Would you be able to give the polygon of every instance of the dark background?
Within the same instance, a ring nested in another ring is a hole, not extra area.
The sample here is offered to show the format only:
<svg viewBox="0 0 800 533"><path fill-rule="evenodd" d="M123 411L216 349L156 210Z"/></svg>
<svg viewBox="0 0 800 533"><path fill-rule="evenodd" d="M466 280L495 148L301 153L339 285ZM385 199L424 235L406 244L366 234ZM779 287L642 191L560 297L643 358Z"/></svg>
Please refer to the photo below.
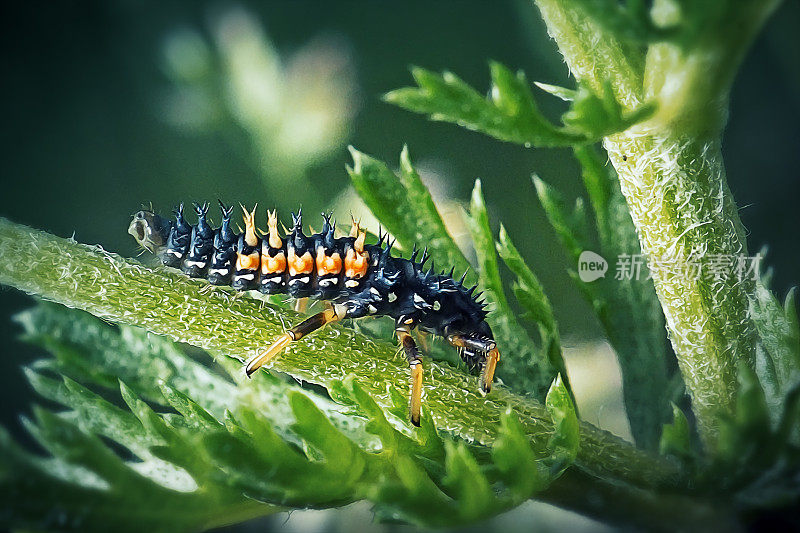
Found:
<svg viewBox="0 0 800 533"><path fill-rule="evenodd" d="M600 328L566 276L568 265L538 204L529 177L534 171L571 199L582 192L577 167L567 150L527 150L446 124L433 123L380 101L382 93L411 83L410 64L454 72L480 90L488 89L488 61L493 58L511 67L525 70L529 79L568 85L567 72L533 6L526 2L445 1L367 2L239 2L261 24L281 55L290 55L321 34L342 44L352 58L359 107L340 148L308 173L309 187L288 188L269 198L258 172L224 132L191 133L163 120L161 104L172 83L163 70L164 39L178 28L189 28L204 35L216 15L231 7L227 3L190 1L153 3L131 1L25 2L2 8L0 20L3 57L0 216L82 242L102 244L106 249L131 257L137 251L126 230L131 214L149 200L164 213L181 200L257 201L286 213L300 202L310 214L326 208L347 185L348 145L396 165L403 144L408 144L413 160L445 169L447 198L467 203L474 179L480 176L494 224L502 220L521 251L542 278L567 340L599 338ZM800 9L797 2L787 2L773 17L747 57L734 87L724 149L729 182L747 228L751 252L769 245L766 265L775 269L773 286L781 298L799 280L798 216L800 152ZM19 413L28 411L32 395L21 377L20 366L36 358L36 351L17 341L18 330L9 317L32 303L28 297L2 287L0 297L0 422L17 433ZM558 100L541 93L542 107L554 118L563 109Z"/></svg>

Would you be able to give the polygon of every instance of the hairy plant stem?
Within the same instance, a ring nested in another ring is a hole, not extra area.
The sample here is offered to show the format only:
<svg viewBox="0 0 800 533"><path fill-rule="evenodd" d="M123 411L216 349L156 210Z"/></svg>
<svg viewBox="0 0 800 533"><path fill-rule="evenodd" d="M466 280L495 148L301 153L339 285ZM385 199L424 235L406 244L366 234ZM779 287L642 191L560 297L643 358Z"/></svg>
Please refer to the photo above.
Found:
<svg viewBox="0 0 800 533"><path fill-rule="evenodd" d="M737 68L752 39L778 3L750 0L719 8L696 34L679 43L662 42L649 45L646 56L634 47L622 43L572 3L558 0L535 0L551 33L575 78L597 89L609 80L618 98L632 109L645 101L655 101L659 107L653 118L622 133L606 137L603 143L618 174L644 252L648 259L669 332L692 403L702 439L709 449L715 449L719 416L733 412L736 390L736 365L741 358L752 365L755 348L755 329L748 312L748 298L754 291L754 282L737 270L739 258L747 255L745 234L727 184L720 150L721 132L725 122L729 90ZM652 14L655 21L669 22L666 2L655 2ZM731 261L720 274L708 273L710 261Z"/></svg>
<svg viewBox="0 0 800 533"><path fill-rule="evenodd" d="M140 326L158 334L241 360L282 332L288 323L296 319L293 313L225 289L215 288L163 268L152 269L92 246L84 245L21 226L0 218L0 283L117 322ZM472 442L491 444L496 436L501 414L509 408L516 413L532 441L542 443L551 437L553 427L547 410L537 402L514 395L498 386L486 399L478 395L474 378L445 366L426 361L425 415L432 417L438 428ZM325 386L350 374L386 409L391 405L387 384L403 389L407 386L406 365L393 345L374 342L346 328L334 326L296 344L275 363L274 368L298 378ZM580 450L576 465L588 478L637 491L658 489L677 490L685 483L674 463L647 454L618 438L587 423L582 423Z"/></svg>

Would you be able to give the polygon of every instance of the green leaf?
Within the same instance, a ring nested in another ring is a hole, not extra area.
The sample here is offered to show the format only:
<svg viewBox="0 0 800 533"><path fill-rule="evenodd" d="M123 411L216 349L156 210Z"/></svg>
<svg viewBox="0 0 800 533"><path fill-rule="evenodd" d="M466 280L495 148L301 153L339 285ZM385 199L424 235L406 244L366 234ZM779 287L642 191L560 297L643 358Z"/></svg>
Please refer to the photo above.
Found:
<svg viewBox="0 0 800 533"><path fill-rule="evenodd" d="M516 416L508 410L501 419L501 433L492 448L492 458L500 473L500 478L508 490L514 501L521 502L547 487L550 481L549 474L537 457Z"/></svg>
<svg viewBox="0 0 800 533"><path fill-rule="evenodd" d="M451 122L472 130L481 132L501 140L535 147L569 146L595 142L604 136L622 131L653 114L654 106L647 104L632 111L626 110L615 98L609 85L604 86L603 94L597 95L584 86L575 93L573 105L563 117L564 126L556 126L544 117L539 110L527 80L522 72L515 73L499 63L493 61L490 65L492 84L490 96L486 98L449 71L439 75L421 68L411 69L418 86L399 89L385 95L385 100L408 110L429 115L432 120ZM561 90L559 96L565 95Z"/></svg>
<svg viewBox="0 0 800 533"><path fill-rule="evenodd" d="M496 245L497 251L506 265L516 276L516 280L512 286L517 299L528 311L531 319L542 325L546 332L547 336L557 338L558 334L556 323L551 305L539 280L527 265L512 242L504 226L500 226L498 241Z"/></svg>
<svg viewBox="0 0 800 533"><path fill-rule="evenodd" d="M664 425L660 441L659 449L661 454L666 455L674 455L681 458L687 458L692 457L693 453L691 443L691 436L689 424L682 410L672 403L673 415L673 422Z"/></svg>
<svg viewBox="0 0 800 533"><path fill-rule="evenodd" d="M797 291L791 290L787 295L784 306L781 306L776 297L761 283L757 283L755 296L750 303L750 309L758 334L758 342L756 354L756 372L763 387L774 420L783 402L785 395L800 374L800 329L798 325L795 297Z"/></svg>
<svg viewBox="0 0 800 533"><path fill-rule="evenodd" d="M403 148L400 159L400 170L398 174L389 169L386 164L350 147L354 165L347 169L356 191L373 213L406 250L410 250L414 245L426 246L434 263L441 267L452 267L461 272L467 270L470 265L449 234L428 190L411 164L407 147Z"/></svg>
<svg viewBox="0 0 800 533"><path fill-rule="evenodd" d="M82 430L107 437L123 445L142 459L149 456L148 448L160 441L144 431L140 423L133 414L112 404L93 392L68 378L64 378L62 384L26 368L26 376L36 392L42 396L72 409L71 413L61 415L74 423Z"/></svg>
<svg viewBox="0 0 800 533"><path fill-rule="evenodd" d="M547 217L570 256L576 261L582 252L590 247L590 240L587 233L588 222L583 211L577 208L570 211L559 193L551 186L546 183L534 174L532 178L538 197Z"/></svg>
<svg viewBox="0 0 800 533"><path fill-rule="evenodd" d="M601 94L597 94L584 86L579 86L570 108L562 117L564 124L577 131L581 131L586 137L588 142L599 140L608 135L626 130L631 126L644 120L653 115L656 109L655 104L649 103L641 106L630 112L616 99L610 82L606 81L603 85Z"/></svg>
<svg viewBox="0 0 800 533"><path fill-rule="evenodd" d="M506 298L499 270L495 241L489 224L488 215L482 193L480 180L476 180L471 199L469 215L467 219L478 261L480 276L480 288L484 291L486 300L494 308L487 318L500 348L503 352L503 364L498 369L498 374L512 389L531 392L541 399L558 370L550 361L548 352L544 349L537 347L517 319Z"/></svg>
<svg viewBox="0 0 800 533"><path fill-rule="evenodd" d="M580 444L580 431L577 417L572 399L559 374L553 382L547 395L546 406L553 420L554 432L548 442L548 447L551 451L553 459L551 470L553 477L556 477L574 462L577 456Z"/></svg>
<svg viewBox="0 0 800 533"><path fill-rule="evenodd" d="M180 391L166 384L162 384L161 390L164 397L171 406L182 415L184 420L190 425L202 428L212 429L221 427L221 423L209 413L186 395Z"/></svg>
<svg viewBox="0 0 800 533"><path fill-rule="evenodd" d="M443 492L425 470L407 456L397 456L394 461L398 481L382 483L370 490L369 498L378 504L377 512L378 516L385 520L402 521L433 526L440 526L452 525L455 515L455 505L452 499Z"/></svg>
<svg viewBox="0 0 800 533"><path fill-rule="evenodd" d="M512 242L504 227L501 224L496 250L506 265L517 278L512 285L513 292L520 305L527 310L526 316L536 322L539 327L541 343L551 365L555 372L563 376L567 376L566 369L562 353L560 336L551 305L539 280L525 262ZM568 380L564 378L567 389L572 393Z"/></svg>
<svg viewBox="0 0 800 533"><path fill-rule="evenodd" d="M533 83L539 88L546 92L555 96L565 101L572 101L575 99L577 92L576 90L566 88L537 81Z"/></svg>
<svg viewBox="0 0 800 533"><path fill-rule="evenodd" d="M494 495L488 481L477 463L475 459L464 444L446 441L445 445L446 453L445 461L447 473L442 482L454 493L458 503L458 512L462 520L470 522L485 518L497 512Z"/></svg>

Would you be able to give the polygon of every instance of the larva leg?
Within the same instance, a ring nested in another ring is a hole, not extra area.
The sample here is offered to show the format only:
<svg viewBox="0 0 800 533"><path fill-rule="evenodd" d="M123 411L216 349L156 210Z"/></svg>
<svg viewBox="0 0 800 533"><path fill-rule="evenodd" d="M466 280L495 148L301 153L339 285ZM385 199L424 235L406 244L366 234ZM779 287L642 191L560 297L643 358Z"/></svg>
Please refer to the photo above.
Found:
<svg viewBox="0 0 800 533"><path fill-rule="evenodd" d="M411 371L410 417L412 425L420 426L421 400L423 373L423 369L418 348L416 343L410 332L410 326L403 324L396 327L396 332L409 364Z"/></svg>
<svg viewBox="0 0 800 533"><path fill-rule="evenodd" d="M417 329L417 341L419 345L424 353L430 353L430 339L431 337L429 333Z"/></svg>
<svg viewBox="0 0 800 533"><path fill-rule="evenodd" d="M247 361L245 368L247 375L250 376L259 368L279 355L291 342L296 341L329 323L337 321L345 318L346 310L339 306L335 306L314 315L303 321L289 330L281 336L266 350L258 354Z"/></svg>
<svg viewBox="0 0 800 533"><path fill-rule="evenodd" d="M456 348L468 350L474 353L482 354L484 360L479 381L480 389L483 393L488 393L491 389L497 364L500 358L500 355L495 341L489 339L469 337L457 334L447 335L448 342Z"/></svg>

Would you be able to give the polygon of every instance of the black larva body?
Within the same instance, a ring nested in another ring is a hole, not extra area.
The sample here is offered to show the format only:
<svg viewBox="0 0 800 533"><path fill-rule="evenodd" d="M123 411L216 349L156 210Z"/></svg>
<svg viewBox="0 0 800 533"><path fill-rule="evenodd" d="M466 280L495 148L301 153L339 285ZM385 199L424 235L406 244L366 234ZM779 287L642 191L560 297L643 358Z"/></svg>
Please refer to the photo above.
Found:
<svg viewBox="0 0 800 533"><path fill-rule="evenodd" d="M165 265L181 269L188 276L205 278L214 285L231 285L238 290L257 290L265 294L287 294L296 298L309 297L347 305L348 318L360 318L366 316L389 316L399 322L410 321L424 331L445 336L452 333L469 334L491 338L491 331L485 320L486 314L483 304L476 301L474 293L475 287L467 288L447 274L433 272L433 267L425 268L429 256L424 251L418 262L416 252L408 259L393 257L387 239L363 247L369 261L364 275L359 278L347 278L344 263L338 273L322 276L316 263L320 247L327 258L338 254L342 261L353 248L358 237L334 237L335 224L325 214L321 233L303 235L302 215L293 216L293 226L279 248L271 247L267 238L256 237L255 245L246 241L246 233L237 234L231 227L231 209L223 207L222 227L214 230L207 221L207 206L196 206L199 222L191 226L184 217L182 207L177 209L174 222L149 212L139 212L134 216L142 220L149 218L154 227L159 228L164 246L156 246L154 250ZM237 268L237 255L259 254L259 261L282 254L287 259L291 251L299 258L308 252L314 260L314 267L310 273L300 272L292 276L288 264L281 273L263 274L261 268L247 269Z"/></svg>
<svg viewBox="0 0 800 533"><path fill-rule="evenodd" d="M407 259L392 256L388 238L371 245L364 244L365 235L356 229L354 236L334 237L335 223L325 214L321 233L303 235L301 215L293 216L293 226L285 237L278 237L274 214L270 214L270 233L260 238L255 231L254 212L245 214L246 231L240 234L233 230L231 221L232 209L222 207L222 225L214 230L207 220L208 205L194 207L198 217L196 225L190 225L184 218L182 206L175 211L175 221L169 221L150 211L140 211L135 215L129 231L142 246L155 253L165 265L181 269L188 276L206 279L214 285L230 285L238 290L257 290L265 294L287 294L296 298L309 297L329 301L347 309L345 319L369 316L390 316L400 326L405 325L445 337L458 336L467 340L457 345L462 358L472 367L481 367L485 358L484 345L494 346L483 303L476 300L475 287L467 288L449 274L433 272L433 265L426 269L427 253L423 252L418 262L416 251ZM358 263L347 258L366 258L360 268L347 268ZM310 256L312 269L306 268Z"/></svg>

